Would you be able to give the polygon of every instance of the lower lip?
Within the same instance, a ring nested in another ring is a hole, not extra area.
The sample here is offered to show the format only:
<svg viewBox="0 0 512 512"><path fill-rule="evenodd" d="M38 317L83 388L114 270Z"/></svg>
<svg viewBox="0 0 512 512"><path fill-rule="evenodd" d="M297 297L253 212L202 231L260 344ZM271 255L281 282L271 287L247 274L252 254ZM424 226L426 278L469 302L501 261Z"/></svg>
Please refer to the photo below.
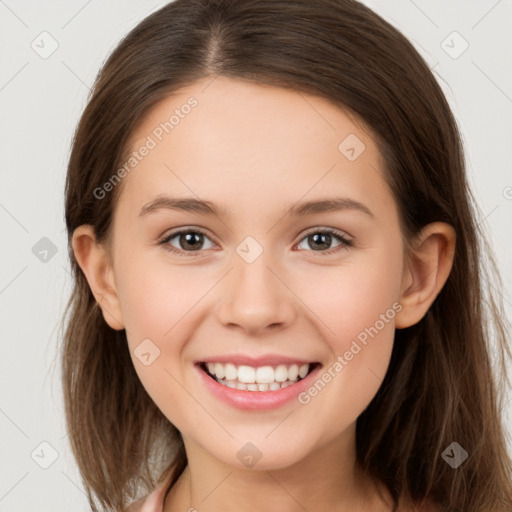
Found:
<svg viewBox="0 0 512 512"><path fill-rule="evenodd" d="M228 387L221 384L211 377L198 364L193 365L199 373L202 380L205 385L211 392L215 396L224 402L239 409L248 410L269 410L276 409L293 400L302 392L308 388L321 368L320 365L313 369L306 377L294 384L278 390L272 391L252 391L240 390Z"/></svg>

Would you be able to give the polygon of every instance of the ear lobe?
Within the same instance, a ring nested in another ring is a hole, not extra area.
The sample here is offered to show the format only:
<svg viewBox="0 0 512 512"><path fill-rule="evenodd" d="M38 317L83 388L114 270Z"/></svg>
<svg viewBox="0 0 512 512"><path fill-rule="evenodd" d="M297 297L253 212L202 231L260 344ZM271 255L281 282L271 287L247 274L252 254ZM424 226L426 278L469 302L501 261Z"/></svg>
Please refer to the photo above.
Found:
<svg viewBox="0 0 512 512"><path fill-rule="evenodd" d="M446 223L436 222L425 226L413 243L403 275L401 296L399 301L402 306L401 311L396 316L395 328L406 328L419 322L425 315L446 282L452 268L455 251L456 234L452 226Z"/></svg>
<svg viewBox="0 0 512 512"><path fill-rule="evenodd" d="M102 311L104 319L111 328L116 330L120 330L124 329L124 323L114 279L112 269L110 258L106 247L102 244L97 243L93 226L89 225L82 225L75 229L72 239L72 246L75 257L87 280L92 292Z"/></svg>

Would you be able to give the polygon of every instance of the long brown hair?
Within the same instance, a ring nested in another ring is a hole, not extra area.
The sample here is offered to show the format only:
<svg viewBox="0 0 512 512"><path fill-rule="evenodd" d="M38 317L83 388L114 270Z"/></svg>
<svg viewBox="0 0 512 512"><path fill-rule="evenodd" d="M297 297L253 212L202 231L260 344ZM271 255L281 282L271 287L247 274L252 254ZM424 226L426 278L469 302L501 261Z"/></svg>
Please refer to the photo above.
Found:
<svg viewBox="0 0 512 512"><path fill-rule="evenodd" d="M62 370L66 418L71 443L93 511L98 504L106 510L121 511L130 500L148 492L162 476L174 472L173 483L187 465L181 433L163 415L141 385L130 358L125 331L114 331L106 323L72 251L71 237L78 225L93 224L98 241L107 241L120 185L100 200L94 190L103 186L121 165L130 135L149 110L165 97L200 78L218 75L271 85L326 98L361 121L375 138L385 163L386 177L398 206L404 239L411 240L428 222L445 221L455 228L457 240L453 269L445 285L424 318L413 327L396 331L390 367L377 394L357 420L357 459L362 470L388 487L396 509L404 496L419 504L429 499L450 511L512 511L511 461L507 452L501 414L504 387L508 380L505 357L510 355L502 303L496 290L502 286L491 253L476 219L478 211L467 182L461 139L455 119L434 75L410 42L400 32L360 2L349 0L176 0L146 18L122 40L101 69L75 134L67 172L65 214L74 286L63 321ZM469 454L457 469L448 464L441 455L455 441Z"/></svg>

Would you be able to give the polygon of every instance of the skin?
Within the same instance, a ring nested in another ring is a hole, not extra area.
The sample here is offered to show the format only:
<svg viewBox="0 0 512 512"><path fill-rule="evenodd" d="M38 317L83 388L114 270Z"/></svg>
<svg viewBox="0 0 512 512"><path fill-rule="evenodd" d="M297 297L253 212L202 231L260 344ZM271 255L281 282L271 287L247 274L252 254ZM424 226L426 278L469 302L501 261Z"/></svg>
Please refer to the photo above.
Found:
<svg viewBox="0 0 512 512"><path fill-rule="evenodd" d="M406 255L399 224L398 207L385 181L381 157L371 136L355 121L325 99L223 77L207 78L186 87L154 107L131 136L131 149L136 150L159 124L193 95L199 103L123 180L120 197L114 213L112 236L106 245L96 243L92 226L79 226L73 235L73 250L110 327L126 330L130 352L140 381L162 412L183 434L189 465L166 497L164 510L236 511L241 510L324 511L391 510L391 500L384 488L379 489L387 503L380 498L373 483L355 468L355 421L377 393L388 368L395 329L412 325L422 318L445 283L452 265L455 237L452 227L438 222L425 227L413 242L413 250ZM194 370L192 362L221 354L281 354L321 362L326 368L347 351L357 336L397 303L401 309L307 406L293 401L273 411L243 411L221 402L207 391ZM139 218L140 209L160 194L209 200L227 209L227 217L161 209ZM341 196L365 204L374 216L352 209L297 217L285 216L286 208L299 202ZM167 243L184 252L182 257L166 250L157 241L177 228L203 228L208 233L196 250L184 247L179 235ZM147 337L159 348L160 354L149 366L142 364L132 351ZM254 238L264 251L253 263L246 262L235 250L248 235ZM337 147L350 134L356 134L367 148L352 162ZM346 248L335 237L319 248L308 235L336 228L354 243ZM263 456L252 468L245 467L236 454L247 442L255 444Z"/></svg>

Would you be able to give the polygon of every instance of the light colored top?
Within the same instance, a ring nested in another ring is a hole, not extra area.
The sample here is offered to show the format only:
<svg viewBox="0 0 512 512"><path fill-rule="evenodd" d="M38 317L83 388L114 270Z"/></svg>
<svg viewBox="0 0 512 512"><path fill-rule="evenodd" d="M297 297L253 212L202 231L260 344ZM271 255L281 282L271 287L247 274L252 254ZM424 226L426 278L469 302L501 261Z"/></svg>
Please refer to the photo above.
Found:
<svg viewBox="0 0 512 512"><path fill-rule="evenodd" d="M124 512L163 512L163 507L166 495L170 488L172 473L167 478L155 487L151 493L130 504ZM440 508L432 502L429 502L426 506L421 508L420 512L440 512L442 508ZM413 510L417 510L415 506ZM411 510L408 507L407 510Z"/></svg>
<svg viewBox="0 0 512 512"><path fill-rule="evenodd" d="M165 497L170 488L172 473L167 478L155 487L151 493L130 504L124 512L163 512L163 508Z"/></svg>

